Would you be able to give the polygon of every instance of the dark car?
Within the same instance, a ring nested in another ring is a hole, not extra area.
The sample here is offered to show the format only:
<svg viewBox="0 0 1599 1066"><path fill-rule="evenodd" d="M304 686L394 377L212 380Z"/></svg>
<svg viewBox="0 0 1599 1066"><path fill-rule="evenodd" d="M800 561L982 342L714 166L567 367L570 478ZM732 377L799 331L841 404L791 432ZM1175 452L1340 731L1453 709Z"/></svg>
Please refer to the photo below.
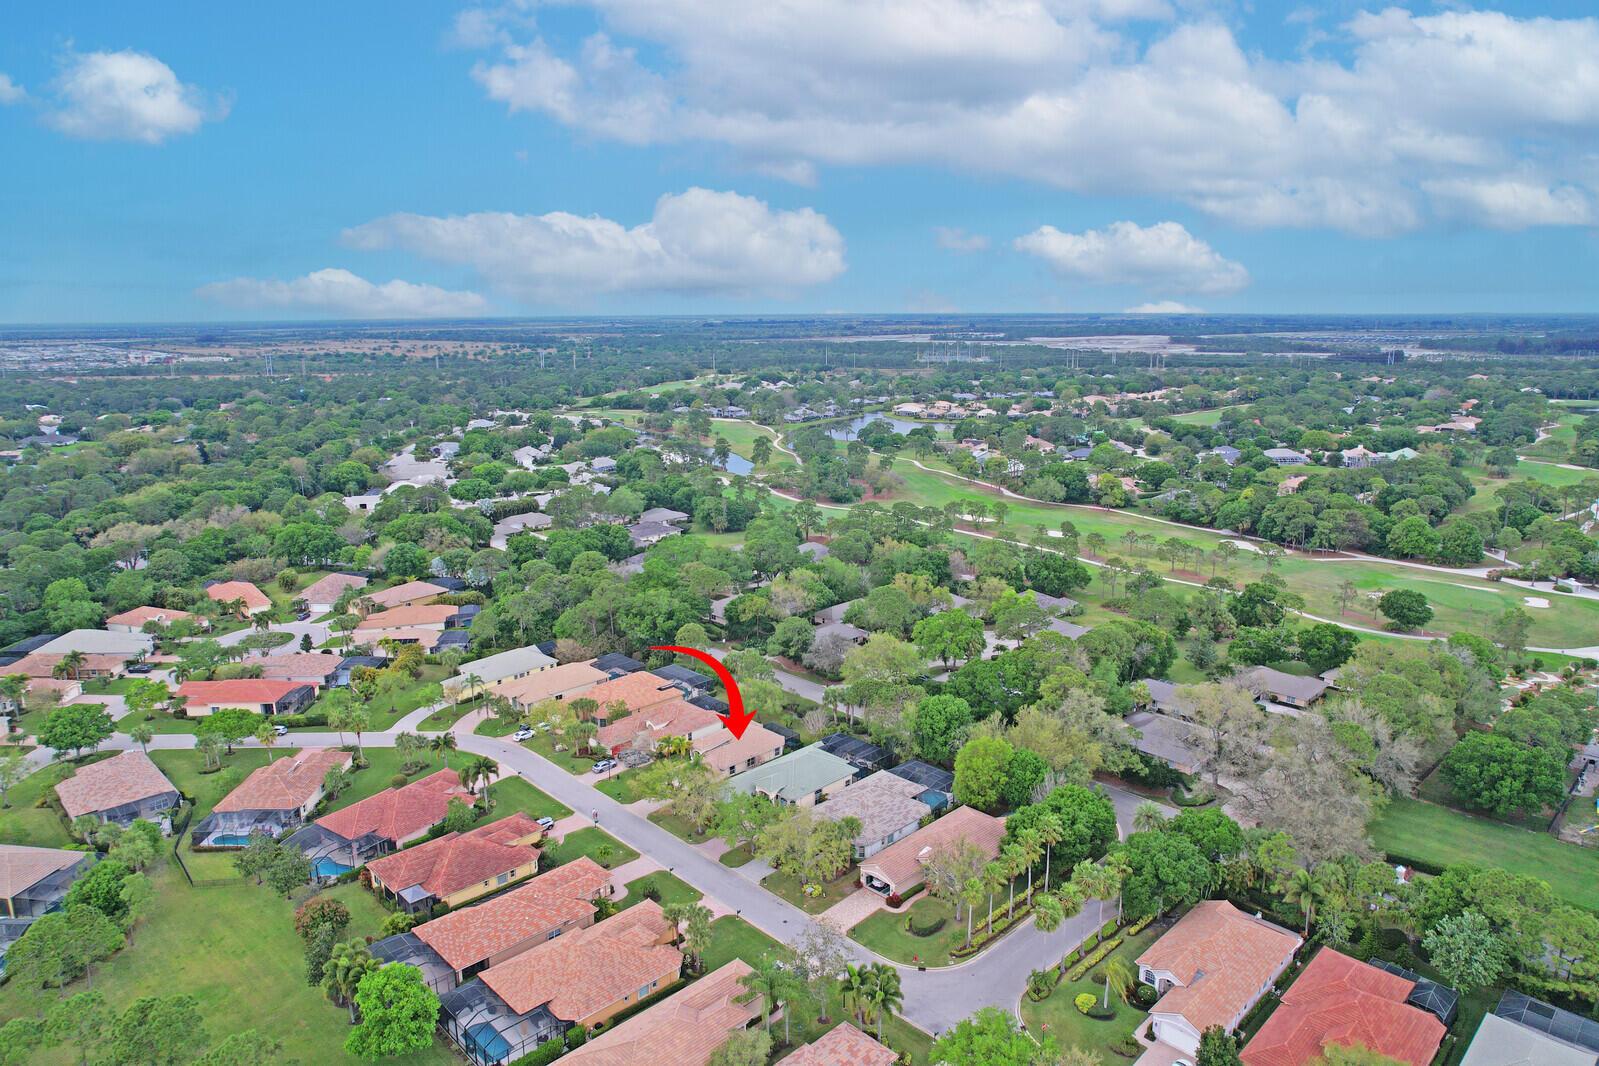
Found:
<svg viewBox="0 0 1599 1066"><path fill-rule="evenodd" d="M137 662L127 665L127 672L131 674L138 674L142 675L151 673L153 669L152 664L141 662Z"/></svg>

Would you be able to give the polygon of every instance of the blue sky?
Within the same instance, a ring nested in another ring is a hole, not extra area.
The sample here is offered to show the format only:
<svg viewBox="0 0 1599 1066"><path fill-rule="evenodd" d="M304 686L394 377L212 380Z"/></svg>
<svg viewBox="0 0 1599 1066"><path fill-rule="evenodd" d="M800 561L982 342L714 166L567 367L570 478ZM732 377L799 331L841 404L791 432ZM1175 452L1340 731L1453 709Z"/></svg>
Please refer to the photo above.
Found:
<svg viewBox="0 0 1599 1066"><path fill-rule="evenodd" d="M1120 310L1144 306L1230 311L1594 311L1599 274L1599 25L1578 2L1509 3L1486 8L1140 0L796 0L781 7L723 0L612 0L543 4L482 5L6 4L0 23L0 322L29 323L656 312Z"/></svg>

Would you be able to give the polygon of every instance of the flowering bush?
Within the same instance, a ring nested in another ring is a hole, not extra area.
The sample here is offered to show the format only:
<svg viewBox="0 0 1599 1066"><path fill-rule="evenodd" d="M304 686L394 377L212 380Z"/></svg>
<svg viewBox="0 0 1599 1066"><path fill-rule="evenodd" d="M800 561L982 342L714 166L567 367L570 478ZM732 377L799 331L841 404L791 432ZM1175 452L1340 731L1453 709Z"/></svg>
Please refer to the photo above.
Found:
<svg viewBox="0 0 1599 1066"><path fill-rule="evenodd" d="M1095 1007L1097 1000L1093 994L1085 992L1077 995L1074 999L1074 1005L1079 1012L1086 1015Z"/></svg>

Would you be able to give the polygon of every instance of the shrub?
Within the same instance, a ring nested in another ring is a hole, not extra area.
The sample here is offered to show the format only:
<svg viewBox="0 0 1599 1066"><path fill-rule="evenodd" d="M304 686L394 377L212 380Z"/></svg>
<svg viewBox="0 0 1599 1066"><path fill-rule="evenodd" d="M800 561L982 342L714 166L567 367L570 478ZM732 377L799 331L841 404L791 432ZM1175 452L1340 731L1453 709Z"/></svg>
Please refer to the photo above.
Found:
<svg viewBox="0 0 1599 1066"><path fill-rule="evenodd" d="M1054 969L1047 970L1034 970L1030 972L1027 984L1027 995L1035 1002L1044 1000L1052 993L1059 981L1059 971Z"/></svg>
<svg viewBox="0 0 1599 1066"><path fill-rule="evenodd" d="M1086 1015L1096 1006L1097 1000L1095 996L1090 993L1084 992L1074 997L1074 1005L1079 1012Z"/></svg>
<svg viewBox="0 0 1599 1066"><path fill-rule="evenodd" d="M397 773L390 778L390 787L398 789L403 787L408 783L408 778L402 773Z"/></svg>
<svg viewBox="0 0 1599 1066"><path fill-rule="evenodd" d="M553 1062L567 1050L563 1037L555 1037L540 1045L520 1061L525 1066L545 1066Z"/></svg>
<svg viewBox="0 0 1599 1066"><path fill-rule="evenodd" d="M897 908L903 904L903 898L897 893L890 893L886 900L888 906L892 908Z"/></svg>
<svg viewBox="0 0 1599 1066"><path fill-rule="evenodd" d="M1118 1056L1135 1060L1141 1056L1145 1049L1137 1040L1131 1037L1127 1037L1108 1046L1110 1050Z"/></svg>
<svg viewBox="0 0 1599 1066"><path fill-rule="evenodd" d="M1153 985L1145 984L1139 984L1135 991L1135 999L1138 1005L1147 1008L1153 1005L1158 998L1158 991Z"/></svg>
<svg viewBox="0 0 1599 1066"><path fill-rule="evenodd" d="M1087 973L1091 969L1106 957L1121 944L1122 938L1118 936L1105 941L1084 957L1068 972L1066 979L1071 982L1081 980Z"/></svg>
<svg viewBox="0 0 1599 1066"><path fill-rule="evenodd" d="M906 931L914 936L923 938L932 936L941 930L946 924L946 918L939 917L924 925L917 924L914 915L906 915Z"/></svg>

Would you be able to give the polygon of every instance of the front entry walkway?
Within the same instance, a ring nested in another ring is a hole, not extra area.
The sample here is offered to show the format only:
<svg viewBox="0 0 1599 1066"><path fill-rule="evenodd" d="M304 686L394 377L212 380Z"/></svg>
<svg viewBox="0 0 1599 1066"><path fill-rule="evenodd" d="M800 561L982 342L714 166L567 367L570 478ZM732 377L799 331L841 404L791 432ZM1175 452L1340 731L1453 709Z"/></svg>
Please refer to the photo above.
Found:
<svg viewBox="0 0 1599 1066"><path fill-rule="evenodd" d="M880 894L862 887L829 908L819 916L819 920L827 923L841 933L847 934L851 928L885 906L886 901Z"/></svg>

